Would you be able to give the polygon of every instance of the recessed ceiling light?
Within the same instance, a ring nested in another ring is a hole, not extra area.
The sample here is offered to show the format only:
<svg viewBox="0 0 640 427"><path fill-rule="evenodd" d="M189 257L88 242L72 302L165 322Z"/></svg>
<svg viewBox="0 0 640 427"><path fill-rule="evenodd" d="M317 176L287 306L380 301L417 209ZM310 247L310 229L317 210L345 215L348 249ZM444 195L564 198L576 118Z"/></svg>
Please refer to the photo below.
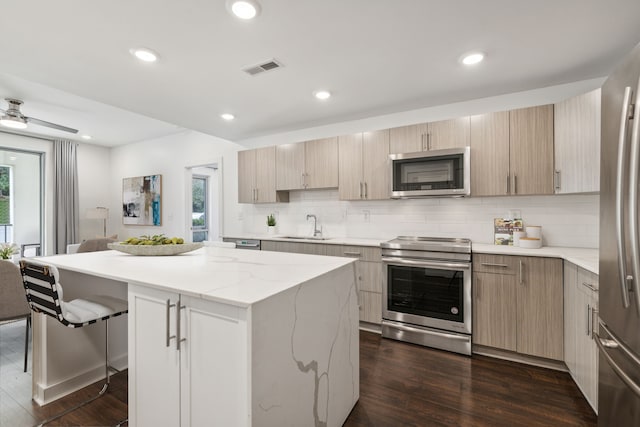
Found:
<svg viewBox="0 0 640 427"><path fill-rule="evenodd" d="M86 140L91 140L92 138L92 136L88 135L82 135L81 137Z"/></svg>
<svg viewBox="0 0 640 427"><path fill-rule="evenodd" d="M235 116L232 114L228 113L224 113L223 115L222 113L220 117L225 120L228 121L234 120Z"/></svg>
<svg viewBox="0 0 640 427"><path fill-rule="evenodd" d="M142 61L151 63L152 62L156 62L158 58L158 54L152 50L147 48L135 48L130 50L131 54L137 58Z"/></svg>
<svg viewBox="0 0 640 427"><path fill-rule="evenodd" d="M314 94L315 97L320 100L325 100L331 97L331 93L329 91L323 90L318 90L320 91L315 91Z"/></svg>
<svg viewBox="0 0 640 427"><path fill-rule="evenodd" d="M468 54L464 55L462 59L462 63L466 65L472 65L476 64L480 62L484 59L484 54L480 52L475 52Z"/></svg>
<svg viewBox="0 0 640 427"><path fill-rule="evenodd" d="M227 0L227 7L233 15L239 18L244 20L248 20L252 19L256 17L260 11L260 5L254 0Z"/></svg>
<svg viewBox="0 0 640 427"><path fill-rule="evenodd" d="M6 115L0 118L0 125L14 129L23 129L27 128L27 125L26 120L8 115Z"/></svg>

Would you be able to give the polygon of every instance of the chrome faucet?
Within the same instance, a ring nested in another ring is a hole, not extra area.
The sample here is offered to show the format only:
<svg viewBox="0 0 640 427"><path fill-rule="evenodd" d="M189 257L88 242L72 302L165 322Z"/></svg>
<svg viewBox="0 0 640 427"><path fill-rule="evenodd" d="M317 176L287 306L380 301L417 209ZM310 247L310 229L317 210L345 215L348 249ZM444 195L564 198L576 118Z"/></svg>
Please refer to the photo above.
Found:
<svg viewBox="0 0 640 427"><path fill-rule="evenodd" d="M317 227L317 219L316 215L312 214L307 214L306 219L309 220L309 218L313 218L314 220L314 232L313 236L316 237L321 237L322 235L322 228L321 226L319 230Z"/></svg>

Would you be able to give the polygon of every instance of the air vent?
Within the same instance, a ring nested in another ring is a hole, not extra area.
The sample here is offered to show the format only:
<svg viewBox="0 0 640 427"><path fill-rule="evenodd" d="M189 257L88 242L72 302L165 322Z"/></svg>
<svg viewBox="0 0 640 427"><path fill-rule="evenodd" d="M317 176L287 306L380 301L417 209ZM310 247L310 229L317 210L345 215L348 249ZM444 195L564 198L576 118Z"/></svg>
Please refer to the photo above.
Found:
<svg viewBox="0 0 640 427"><path fill-rule="evenodd" d="M247 67L242 70L252 76L283 67L283 65L274 59L265 62L258 65Z"/></svg>

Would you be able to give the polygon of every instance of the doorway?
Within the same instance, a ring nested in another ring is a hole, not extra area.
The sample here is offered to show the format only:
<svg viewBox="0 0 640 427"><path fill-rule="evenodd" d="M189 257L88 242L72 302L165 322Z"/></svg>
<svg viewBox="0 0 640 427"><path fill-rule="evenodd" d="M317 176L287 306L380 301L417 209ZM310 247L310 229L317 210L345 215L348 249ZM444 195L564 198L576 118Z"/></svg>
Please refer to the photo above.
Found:
<svg viewBox="0 0 640 427"><path fill-rule="evenodd" d="M223 208L221 159L214 163L189 167L186 169L185 186L187 212L186 213L187 231L185 235L189 236L192 242L214 241L222 239L222 216Z"/></svg>

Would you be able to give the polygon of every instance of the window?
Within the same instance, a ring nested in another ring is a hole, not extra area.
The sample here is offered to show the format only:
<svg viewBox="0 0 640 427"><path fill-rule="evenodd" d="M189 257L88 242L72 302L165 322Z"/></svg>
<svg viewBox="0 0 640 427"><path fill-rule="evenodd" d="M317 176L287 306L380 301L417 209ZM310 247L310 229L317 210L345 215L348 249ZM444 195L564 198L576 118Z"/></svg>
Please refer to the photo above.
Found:
<svg viewBox="0 0 640 427"><path fill-rule="evenodd" d="M200 242L208 240L209 226L209 217L208 182L208 177L194 175L192 178L192 220L193 242Z"/></svg>
<svg viewBox="0 0 640 427"><path fill-rule="evenodd" d="M8 166L0 166L0 242L8 242L12 241L11 207L11 168Z"/></svg>

